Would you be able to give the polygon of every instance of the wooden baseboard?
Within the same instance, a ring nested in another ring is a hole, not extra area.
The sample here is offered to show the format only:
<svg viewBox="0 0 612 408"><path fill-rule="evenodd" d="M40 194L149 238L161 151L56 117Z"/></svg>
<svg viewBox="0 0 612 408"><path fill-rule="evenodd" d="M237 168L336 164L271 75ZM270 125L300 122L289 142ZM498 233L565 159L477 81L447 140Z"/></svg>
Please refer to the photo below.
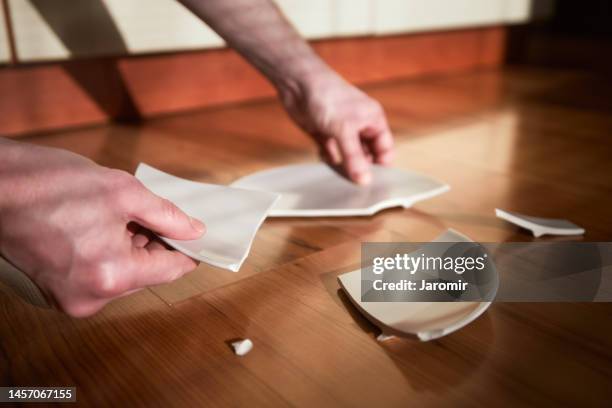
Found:
<svg viewBox="0 0 612 408"><path fill-rule="evenodd" d="M265 79L229 48L193 52L133 57L102 58L33 65L10 66L0 70L0 135L7 136L100 123L123 119L130 120L271 96L275 93ZM358 84L415 76L448 73L484 67L495 67L501 63L504 55L506 27L486 27L451 31L381 37L365 37L316 41L312 45L322 57L350 81Z"/></svg>

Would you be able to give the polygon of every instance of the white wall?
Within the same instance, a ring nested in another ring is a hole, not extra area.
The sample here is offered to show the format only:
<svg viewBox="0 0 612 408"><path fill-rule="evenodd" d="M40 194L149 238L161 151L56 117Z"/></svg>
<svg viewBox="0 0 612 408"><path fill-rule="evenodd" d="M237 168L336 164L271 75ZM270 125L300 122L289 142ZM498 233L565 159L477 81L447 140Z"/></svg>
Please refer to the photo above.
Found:
<svg viewBox="0 0 612 408"><path fill-rule="evenodd" d="M308 38L322 38L334 36L333 5L334 1L326 0L276 0L276 2L287 17L293 23L300 34Z"/></svg>
<svg viewBox="0 0 612 408"><path fill-rule="evenodd" d="M223 40L175 0L9 0L14 30L18 59L25 62L30 61L64 59L75 56L82 56L161 52L218 47L223 46ZM276 0L280 7L302 35L308 38L319 38L360 35L379 35L528 21L533 2L542 0ZM0 59L6 52L3 46L0 50Z"/></svg>
<svg viewBox="0 0 612 408"><path fill-rule="evenodd" d="M433 29L442 29L501 23L504 19L503 12L504 0L381 0L374 2L374 29L376 34L415 32Z"/></svg>
<svg viewBox="0 0 612 408"><path fill-rule="evenodd" d="M8 38L7 33L7 28L5 24L5 18L2 6L0 9L0 64L4 64L10 61L10 51Z"/></svg>
<svg viewBox="0 0 612 408"><path fill-rule="evenodd" d="M28 0L9 0L18 57L20 61L63 59L75 54L79 56L112 54L128 52L135 53L158 52L218 47L224 44L221 38L178 2L174 0L146 0L146 7L142 7L144 0L103 0L107 14L94 11L89 0L72 0L74 6L68 9L61 7L48 7L43 13ZM108 24L115 25L122 40L118 44L115 36L106 35ZM41 0L51 4L54 0ZM72 35L77 31L81 34L78 36Z"/></svg>
<svg viewBox="0 0 612 408"><path fill-rule="evenodd" d="M373 4L375 0L334 0L332 10L334 21L334 35L339 36L367 35L373 33L373 22L372 13L374 6Z"/></svg>

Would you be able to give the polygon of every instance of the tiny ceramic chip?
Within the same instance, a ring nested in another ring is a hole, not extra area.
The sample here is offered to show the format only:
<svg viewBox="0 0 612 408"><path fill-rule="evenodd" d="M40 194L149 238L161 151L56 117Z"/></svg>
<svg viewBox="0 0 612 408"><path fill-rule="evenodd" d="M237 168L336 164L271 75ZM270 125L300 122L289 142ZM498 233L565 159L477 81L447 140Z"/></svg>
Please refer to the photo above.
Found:
<svg viewBox="0 0 612 408"><path fill-rule="evenodd" d="M251 340L247 338L247 339L236 341L231 343L232 348L233 348L236 355L241 356L245 355L249 352L250 352L253 346L253 344Z"/></svg>
<svg viewBox="0 0 612 408"><path fill-rule="evenodd" d="M378 342L382 342L395 338L395 336L394 335L390 335L383 333L382 333L378 335L376 339Z"/></svg>

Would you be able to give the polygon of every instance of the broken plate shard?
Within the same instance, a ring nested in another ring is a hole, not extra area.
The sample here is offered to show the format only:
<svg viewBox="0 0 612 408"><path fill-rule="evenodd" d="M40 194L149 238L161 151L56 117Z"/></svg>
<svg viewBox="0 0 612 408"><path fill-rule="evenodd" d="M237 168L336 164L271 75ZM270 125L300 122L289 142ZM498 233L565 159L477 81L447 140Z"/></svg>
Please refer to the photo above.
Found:
<svg viewBox="0 0 612 408"><path fill-rule="evenodd" d="M539 237L543 235L582 235L586 232L584 229L566 220L535 217L514 213L499 209L495 209L495 215L499 218L531 231L535 237Z"/></svg>
<svg viewBox="0 0 612 408"><path fill-rule="evenodd" d="M231 345L234 350L235 354L239 356L243 356L250 352L253 347L253 344L251 340L247 338L247 339L236 341L231 343Z"/></svg>
<svg viewBox="0 0 612 408"><path fill-rule="evenodd" d="M134 175L152 192L171 201L187 214L204 222L206 226L206 233L200 239L183 241L159 237L174 248L193 258L212 265L237 272L249 253L255 234L278 198L277 194L258 191L253 191L218 185L195 182L170 175L145 164L140 163Z"/></svg>
<svg viewBox="0 0 612 408"><path fill-rule="evenodd" d="M392 335L388 335L384 333L380 333L376 338L377 341L380 342L384 342L388 340L394 339L397 336Z"/></svg>
<svg viewBox="0 0 612 408"><path fill-rule="evenodd" d="M402 336L415 335L422 341L432 340L444 336L462 328L476 319L490 306L492 302L361 302L361 269L338 276L338 280L342 288L348 295L351 301L364 316L382 330L384 337L379 337L378 341L383 341L394 335ZM474 242L467 237L453 230L449 229L432 242Z"/></svg>
<svg viewBox="0 0 612 408"><path fill-rule="evenodd" d="M308 217L331 216L368 216L386 208L400 206L407 208L419 201L431 198L449 190L449 186L429 177L410 171L376 165L372 166L372 182L365 186L359 186L343 178L323 163L311 163L286 166L258 172L235 181L231 186L249 189L280 193L281 197L268 214L272 217Z"/></svg>

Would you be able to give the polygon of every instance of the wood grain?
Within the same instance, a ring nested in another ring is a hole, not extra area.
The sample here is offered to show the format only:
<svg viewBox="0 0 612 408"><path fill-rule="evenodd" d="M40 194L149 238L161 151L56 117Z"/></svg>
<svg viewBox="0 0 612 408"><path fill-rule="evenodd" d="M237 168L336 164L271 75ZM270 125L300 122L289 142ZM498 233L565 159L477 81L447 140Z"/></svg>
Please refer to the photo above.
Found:
<svg viewBox="0 0 612 408"><path fill-rule="evenodd" d="M612 398L612 313L611 304L496 304L469 326L437 341L425 343L407 339L376 343L377 329L362 318L339 291L335 276L358 266L361 241L428 241L450 226L478 241L538 241L527 233L494 217L495 206L534 215L568 218L586 229L585 241L609 241L612 237L610 218L612 182L611 142L612 120L606 101L575 90L582 85L609 90L611 80L581 72L544 69L515 68L366 86L366 90L381 101L389 115L397 146L396 166L424 172L451 184L452 191L408 210L392 209L368 218L267 219L257 236L251 254L238 274L203 265L177 282L145 290L112 303L94 318L78 320L27 305L9 293L0 292L0 380L3 385L76 385L79 404L92 406L127 404L141 406L225 405L284 406L503 406L532 405L603 406ZM266 101L147 121L138 126L118 125L26 137L25 141L71 149L106 165L132 171L140 160L193 180L224 183L262 168L316 159L314 147L287 119L276 101ZM244 358L235 357L227 342L238 337L251 337L255 349Z"/></svg>
<svg viewBox="0 0 612 408"><path fill-rule="evenodd" d="M37 65L28 64L0 69L0 92L4 97L0 99L0 135L7 136L47 130L98 124L115 120L137 120L141 118L273 96L275 91L266 80L233 51L228 49L212 50L134 57L98 58ZM487 27L438 32L382 37L366 37L322 40L313 42L313 47L326 61L352 82L359 83L462 71L472 69L498 66L503 59L505 39L505 27Z"/></svg>

